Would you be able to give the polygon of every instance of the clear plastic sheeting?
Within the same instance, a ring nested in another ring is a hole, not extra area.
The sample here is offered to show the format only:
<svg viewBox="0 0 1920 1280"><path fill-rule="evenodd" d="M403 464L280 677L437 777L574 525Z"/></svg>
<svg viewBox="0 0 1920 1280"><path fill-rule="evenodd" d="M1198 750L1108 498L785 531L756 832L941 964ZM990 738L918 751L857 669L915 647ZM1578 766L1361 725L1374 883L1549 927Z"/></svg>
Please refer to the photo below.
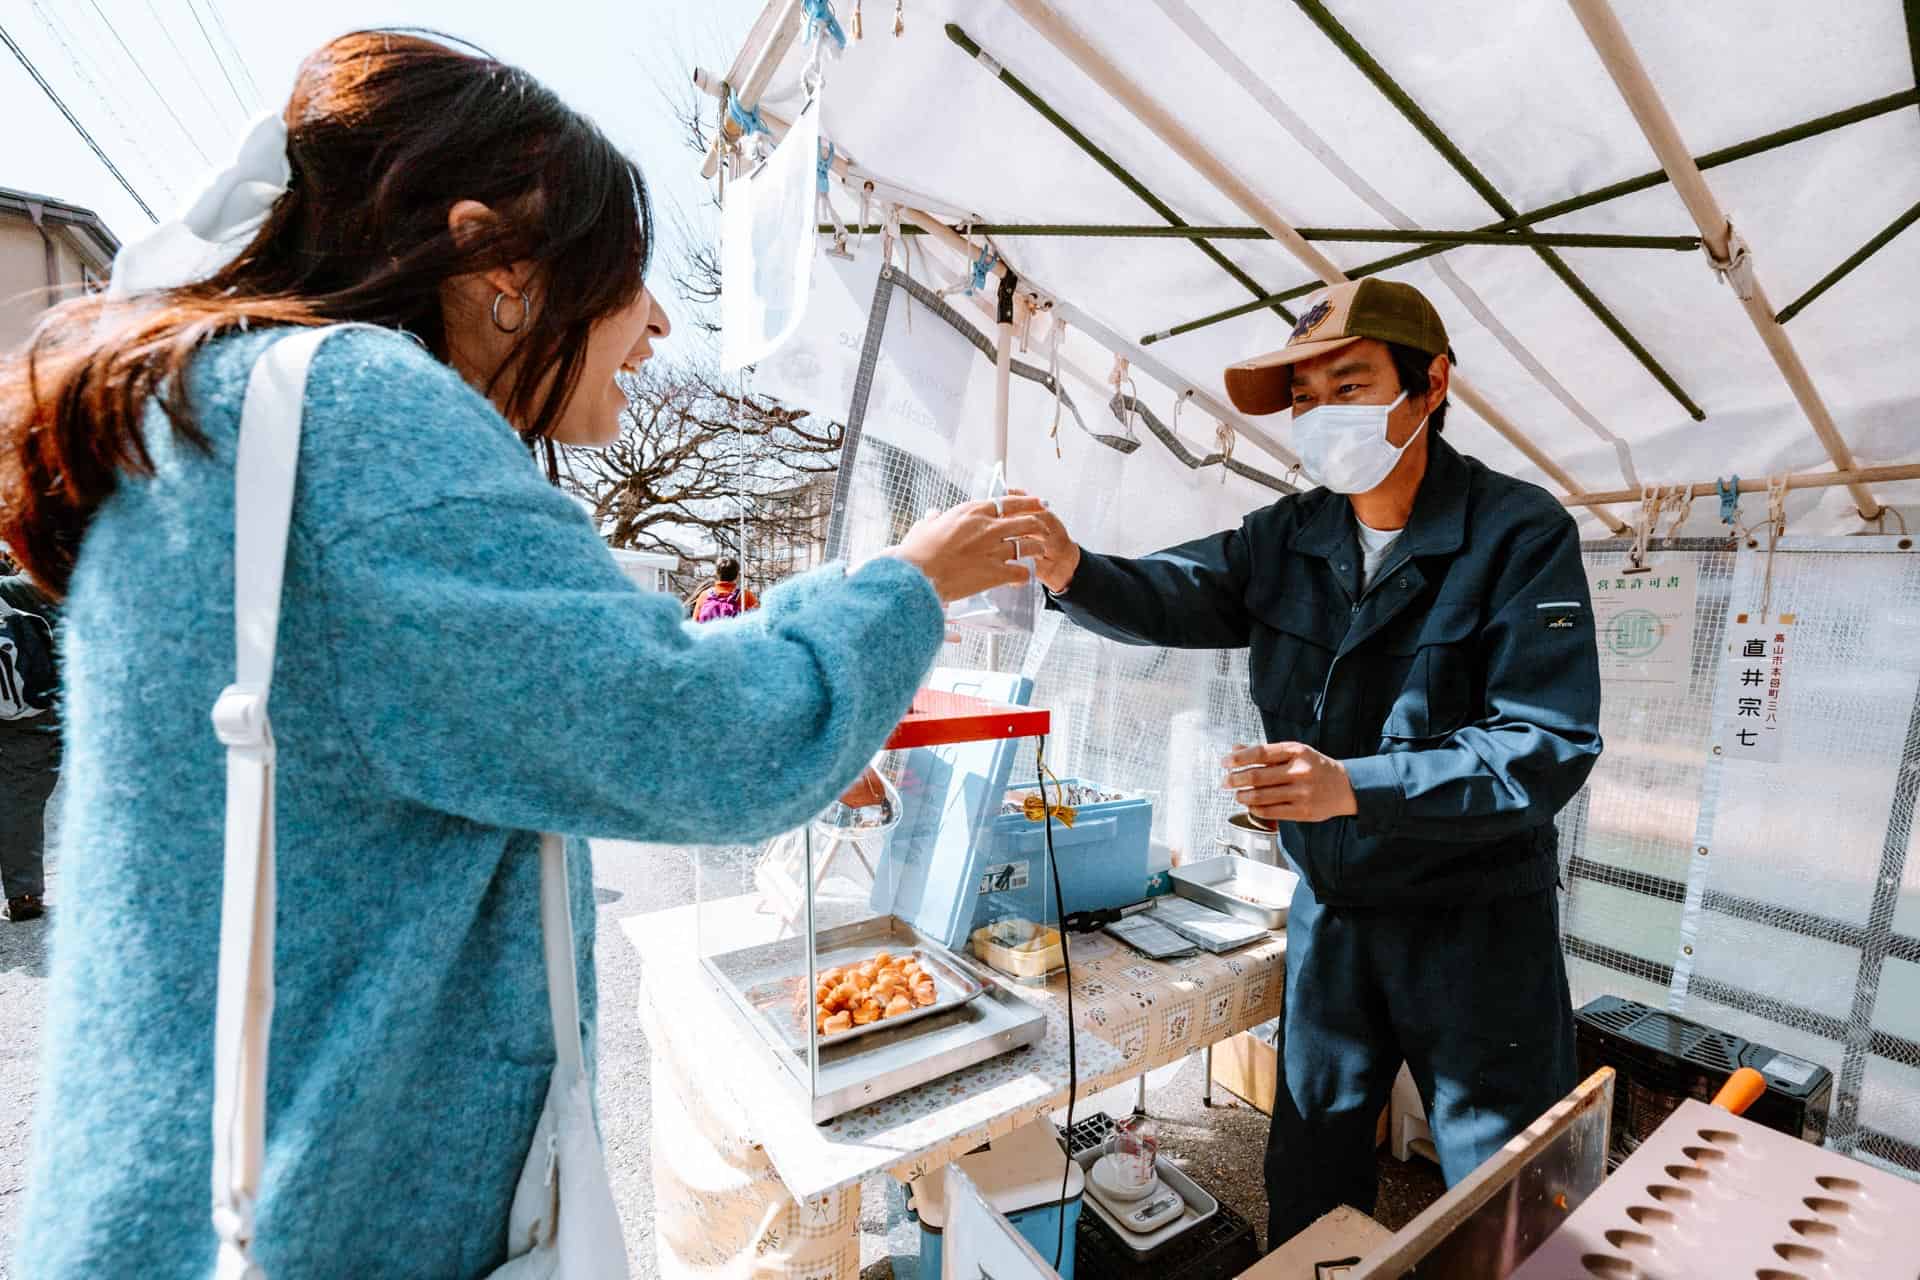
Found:
<svg viewBox="0 0 1920 1280"><path fill-rule="evenodd" d="M1728 619L1759 614L1765 579L1765 551L1729 551L1723 543L1653 544L1655 563L1690 562L1701 586L1688 687L1661 694L1608 688L1601 725L1607 748L1585 794L1561 817L1565 940L1576 1005L1600 994L1627 995L1822 1064L1836 1077L1828 1144L1912 1177L1920 1173L1920 856L1912 852L1914 803L1920 784L1920 555L1898 550L1899 540L1784 540L1775 558L1770 614L1789 616L1789 736L1778 764L1731 761L1724 751ZM1609 547L1586 555L1596 578L1621 568L1624 550Z"/></svg>

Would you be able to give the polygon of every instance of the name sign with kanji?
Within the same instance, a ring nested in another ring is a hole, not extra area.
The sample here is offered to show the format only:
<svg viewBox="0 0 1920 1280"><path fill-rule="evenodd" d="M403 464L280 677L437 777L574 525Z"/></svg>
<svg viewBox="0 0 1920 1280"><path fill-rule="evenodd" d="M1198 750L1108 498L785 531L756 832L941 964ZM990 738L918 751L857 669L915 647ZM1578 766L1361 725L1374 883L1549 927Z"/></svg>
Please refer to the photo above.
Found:
<svg viewBox="0 0 1920 1280"><path fill-rule="evenodd" d="M1676 561L1637 572L1590 570L1590 587L1603 687L1624 687L1635 693L1684 694L1688 687L1693 641L1697 586L1695 566L1690 562Z"/></svg>
<svg viewBox="0 0 1920 1280"><path fill-rule="evenodd" d="M1714 741L1724 758L1774 764L1782 758L1787 728L1786 659L1791 628L1785 621L1761 622L1758 615L1739 615L1729 624L1722 713Z"/></svg>

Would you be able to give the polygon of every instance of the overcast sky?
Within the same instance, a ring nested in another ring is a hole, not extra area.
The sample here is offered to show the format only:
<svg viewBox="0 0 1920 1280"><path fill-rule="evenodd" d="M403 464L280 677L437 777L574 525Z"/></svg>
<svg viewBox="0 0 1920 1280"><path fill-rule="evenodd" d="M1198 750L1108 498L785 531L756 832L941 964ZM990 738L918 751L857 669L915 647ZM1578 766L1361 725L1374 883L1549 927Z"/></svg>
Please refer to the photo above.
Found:
<svg viewBox="0 0 1920 1280"><path fill-rule="evenodd" d="M660 212L662 241L653 283L671 296L664 268L681 249L671 210L677 206L703 227L706 188L668 110L666 95L683 96L694 62L723 73L762 7L763 0L544 0L538 4L497 0L275 0L0 0L0 23L150 207L163 218L174 213L214 162L225 163L246 123L257 111L284 104L300 59L331 36L359 27L395 24L430 27L463 37L532 72L596 121L643 166ZM123 241L140 234L150 221L11 53L0 48L0 184L92 208Z"/></svg>

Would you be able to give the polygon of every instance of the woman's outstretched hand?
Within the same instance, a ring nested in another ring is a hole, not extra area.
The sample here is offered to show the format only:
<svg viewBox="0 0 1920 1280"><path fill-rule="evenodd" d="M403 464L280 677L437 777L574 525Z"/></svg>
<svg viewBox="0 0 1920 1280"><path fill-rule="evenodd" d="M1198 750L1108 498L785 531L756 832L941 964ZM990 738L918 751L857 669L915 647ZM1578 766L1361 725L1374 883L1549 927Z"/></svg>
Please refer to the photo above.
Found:
<svg viewBox="0 0 1920 1280"><path fill-rule="evenodd" d="M967 503L918 522L899 545L885 553L913 564L929 579L943 603L950 603L995 587L1025 583L1031 579L1027 567L1017 562L1021 554L1020 540L1040 538L1046 528L1041 500L1023 496L1011 496L1000 499Z"/></svg>

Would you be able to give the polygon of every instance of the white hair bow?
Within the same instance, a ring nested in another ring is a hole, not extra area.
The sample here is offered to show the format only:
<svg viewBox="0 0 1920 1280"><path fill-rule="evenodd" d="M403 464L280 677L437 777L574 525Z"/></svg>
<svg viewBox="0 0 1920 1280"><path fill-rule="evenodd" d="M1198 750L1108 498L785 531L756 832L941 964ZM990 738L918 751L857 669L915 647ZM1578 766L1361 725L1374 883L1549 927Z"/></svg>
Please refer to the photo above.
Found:
<svg viewBox="0 0 1920 1280"><path fill-rule="evenodd" d="M112 297L177 287L209 278L234 259L256 234L274 203L286 192L291 175L287 154L287 129L280 113L266 113L252 122L232 163L206 181L183 213L122 247L115 260L108 292Z"/></svg>

